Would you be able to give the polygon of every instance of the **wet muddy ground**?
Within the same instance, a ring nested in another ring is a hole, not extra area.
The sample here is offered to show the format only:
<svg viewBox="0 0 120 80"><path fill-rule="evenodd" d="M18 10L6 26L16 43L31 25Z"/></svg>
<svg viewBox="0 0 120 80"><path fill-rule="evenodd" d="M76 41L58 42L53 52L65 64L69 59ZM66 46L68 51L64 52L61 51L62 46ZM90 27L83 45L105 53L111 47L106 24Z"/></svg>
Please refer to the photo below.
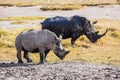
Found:
<svg viewBox="0 0 120 80"><path fill-rule="evenodd" d="M101 64L90 64L86 62L57 62L53 63L39 64L30 63L30 64L25 63L23 64L11 63L13 64L9 63L3 63L5 64L1 63L0 66L0 79L3 80L120 80L120 68L117 68L109 65Z"/></svg>

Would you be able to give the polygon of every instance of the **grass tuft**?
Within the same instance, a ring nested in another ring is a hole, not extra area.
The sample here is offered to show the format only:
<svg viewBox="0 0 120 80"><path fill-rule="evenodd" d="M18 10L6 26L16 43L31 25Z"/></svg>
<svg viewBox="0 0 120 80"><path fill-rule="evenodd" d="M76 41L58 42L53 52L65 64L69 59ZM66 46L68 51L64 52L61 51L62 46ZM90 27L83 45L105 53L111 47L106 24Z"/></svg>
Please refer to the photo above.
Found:
<svg viewBox="0 0 120 80"><path fill-rule="evenodd" d="M0 6L13 6L22 7L37 6L43 4L41 5L55 4L53 5L64 4L71 4L78 5L79 4L85 6L92 6L105 5L109 5L120 4L120 2L114 1L99 1L95 2L97 1L91 1L93 2L89 1L86 1L82 2L84 1L74 0L69 0L63 1L59 0L53 1L55 0L50 0L50 2L47 1L49 0L26 0L28 1L24 0L0 0Z"/></svg>
<svg viewBox="0 0 120 80"><path fill-rule="evenodd" d="M108 28L108 30L112 32L113 32L117 30L116 28L112 27Z"/></svg>
<svg viewBox="0 0 120 80"><path fill-rule="evenodd" d="M114 38L116 38L120 39L120 33L118 32L112 32L111 36Z"/></svg>
<svg viewBox="0 0 120 80"><path fill-rule="evenodd" d="M15 16L17 17L12 17L0 18L0 21L6 21L17 20L21 21L19 20L41 20L46 19L46 17L40 16Z"/></svg>
<svg viewBox="0 0 120 80"><path fill-rule="evenodd" d="M81 5L77 5L65 4L52 5L54 4L50 5L48 5L41 8L41 10L45 11L52 10L50 11L57 10L71 10L82 9L84 7Z"/></svg>
<svg viewBox="0 0 120 80"><path fill-rule="evenodd" d="M12 24L27 24L27 22L22 20L17 20L19 21L14 21L10 23Z"/></svg>
<svg viewBox="0 0 120 80"><path fill-rule="evenodd" d="M0 37L8 35L7 34L7 33L4 29L0 28Z"/></svg>
<svg viewBox="0 0 120 80"><path fill-rule="evenodd" d="M13 38L13 34L12 33L7 31L8 30L0 29L0 47L13 47L14 46L13 43L14 40L11 38ZM12 35L9 37L7 36Z"/></svg>

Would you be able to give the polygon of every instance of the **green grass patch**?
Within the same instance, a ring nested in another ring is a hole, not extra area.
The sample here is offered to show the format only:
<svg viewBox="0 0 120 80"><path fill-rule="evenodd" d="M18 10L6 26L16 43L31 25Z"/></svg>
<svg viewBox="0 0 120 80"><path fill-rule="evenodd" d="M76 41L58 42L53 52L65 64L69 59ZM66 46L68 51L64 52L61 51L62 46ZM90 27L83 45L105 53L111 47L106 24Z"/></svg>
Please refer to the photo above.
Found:
<svg viewBox="0 0 120 80"><path fill-rule="evenodd" d="M41 20L46 19L46 17L40 16L15 16L17 17L12 17L0 18L0 21L5 21L18 20Z"/></svg>

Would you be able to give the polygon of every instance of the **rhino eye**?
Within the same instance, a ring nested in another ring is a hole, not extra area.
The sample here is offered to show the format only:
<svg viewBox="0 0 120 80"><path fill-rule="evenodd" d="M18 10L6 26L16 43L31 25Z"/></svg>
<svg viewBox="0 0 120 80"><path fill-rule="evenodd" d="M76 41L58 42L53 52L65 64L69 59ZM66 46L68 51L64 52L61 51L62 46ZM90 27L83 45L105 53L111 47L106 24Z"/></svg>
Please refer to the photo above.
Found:
<svg viewBox="0 0 120 80"><path fill-rule="evenodd" d="M90 21L88 21L88 24L90 24Z"/></svg>
<svg viewBox="0 0 120 80"><path fill-rule="evenodd" d="M56 44L57 45L59 45L58 41Z"/></svg>

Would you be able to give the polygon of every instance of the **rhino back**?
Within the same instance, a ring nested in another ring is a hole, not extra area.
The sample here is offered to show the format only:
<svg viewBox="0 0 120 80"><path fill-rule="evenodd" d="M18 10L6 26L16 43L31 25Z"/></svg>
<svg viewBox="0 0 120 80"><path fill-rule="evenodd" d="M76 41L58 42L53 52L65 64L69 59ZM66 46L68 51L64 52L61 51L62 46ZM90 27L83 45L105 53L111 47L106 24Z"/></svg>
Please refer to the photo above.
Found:
<svg viewBox="0 0 120 80"><path fill-rule="evenodd" d="M63 17L58 16L50 18L49 18L44 21L42 27L42 29L47 29L53 32L58 36L61 34L64 34L63 37L63 39L65 35L65 37L70 37L72 28L73 24L72 26L73 23L71 21L71 17Z"/></svg>
<svg viewBox="0 0 120 80"><path fill-rule="evenodd" d="M55 16L57 17L48 18L44 21L42 26L43 28L47 26L51 26L60 27L70 27L71 23L71 18L69 17L65 17Z"/></svg>
<svg viewBox="0 0 120 80"><path fill-rule="evenodd" d="M54 40L53 35L51 34L52 33L47 30L45 30L39 31L35 30L33 31L23 32L22 35L23 35L22 38L22 45L24 48L25 49L29 51L31 51L40 47L45 47L49 48L50 43L51 45L51 40Z"/></svg>

